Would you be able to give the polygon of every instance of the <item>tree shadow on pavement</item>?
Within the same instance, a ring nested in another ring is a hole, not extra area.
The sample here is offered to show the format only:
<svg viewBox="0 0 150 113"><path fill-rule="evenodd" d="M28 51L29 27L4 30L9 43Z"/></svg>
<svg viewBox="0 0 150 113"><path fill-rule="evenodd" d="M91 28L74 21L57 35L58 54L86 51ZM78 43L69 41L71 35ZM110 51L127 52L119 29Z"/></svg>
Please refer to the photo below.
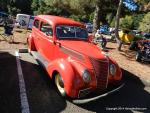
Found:
<svg viewBox="0 0 150 113"><path fill-rule="evenodd" d="M16 60L14 56L8 52L0 51L0 112L3 113L19 113L20 111L20 101L19 92L18 77L16 73L17 73L16 68L14 68L16 64Z"/></svg>
<svg viewBox="0 0 150 113"><path fill-rule="evenodd" d="M37 64L30 62L27 60L23 60L21 56L20 58L21 66L22 67L23 75L25 83L27 96L29 105L30 112L33 113L58 113L62 111L66 108L66 100L61 97L57 92L55 86L52 81L49 77L45 70L44 70ZM21 111L20 88L19 90L19 81L17 69L16 58L13 54L15 53L13 51L11 55L9 52L0 52L0 100L0 111L3 113L20 113ZM32 57L31 58L29 57L28 59L31 59Z"/></svg>
<svg viewBox="0 0 150 113"><path fill-rule="evenodd" d="M123 72L123 78L125 81L125 85L120 91L113 93L113 94L106 97L86 104L78 105L79 106L85 109L98 113L114 113L112 112L119 113L131 113L135 112L150 113L150 88L148 89L149 91L148 93L145 89L144 91L145 86L138 77L137 77L131 73L126 70L122 70Z"/></svg>
<svg viewBox="0 0 150 113"><path fill-rule="evenodd" d="M66 101L62 96L61 97L57 91L53 81L50 78L45 69L41 68L42 67L36 64L33 64L29 62L21 61L22 69L23 67L24 78L27 83L26 82L26 87L29 100L30 108L31 112L34 113L58 113L62 111L66 108L67 104L66 105Z"/></svg>

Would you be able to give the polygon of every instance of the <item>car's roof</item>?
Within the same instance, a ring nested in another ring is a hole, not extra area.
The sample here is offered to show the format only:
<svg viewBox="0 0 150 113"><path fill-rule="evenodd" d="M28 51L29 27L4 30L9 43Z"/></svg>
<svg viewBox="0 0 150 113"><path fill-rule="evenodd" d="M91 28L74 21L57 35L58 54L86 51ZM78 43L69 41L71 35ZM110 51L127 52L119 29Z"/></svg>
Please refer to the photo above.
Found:
<svg viewBox="0 0 150 113"><path fill-rule="evenodd" d="M50 23L54 25L65 24L74 25L85 26L79 22L75 21L71 19L58 16L48 15L37 15L39 16L35 16Z"/></svg>

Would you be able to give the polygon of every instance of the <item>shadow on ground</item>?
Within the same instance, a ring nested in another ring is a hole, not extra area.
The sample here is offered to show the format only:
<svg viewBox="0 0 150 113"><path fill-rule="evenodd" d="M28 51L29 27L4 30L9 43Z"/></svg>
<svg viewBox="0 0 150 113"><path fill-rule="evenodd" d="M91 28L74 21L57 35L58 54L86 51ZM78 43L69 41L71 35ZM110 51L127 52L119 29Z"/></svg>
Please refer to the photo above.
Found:
<svg viewBox="0 0 150 113"><path fill-rule="evenodd" d="M23 73L26 87L26 91L29 104L29 108L31 113L58 113L62 111L67 107L66 102L57 92L55 87L53 83L50 79L47 74L39 65L31 63L31 62L21 60L21 58L20 56L20 60ZM16 61L16 57L8 52L0 52L0 99L0 111L3 113L20 113L21 111L20 91L19 88L19 81L18 77Z"/></svg>
<svg viewBox="0 0 150 113"><path fill-rule="evenodd" d="M131 73L126 70L123 70L123 78L125 81L125 85L120 91L116 92L113 94L101 99L85 104L81 105L77 105L85 109L89 110L93 112L100 113L113 113L111 112L120 113L132 113L133 111L137 111L145 113L150 113L150 93L144 90L144 85L140 80L140 79L135 76ZM150 88L149 89L150 91Z"/></svg>
<svg viewBox="0 0 150 113"><path fill-rule="evenodd" d="M11 42L11 44L20 44L27 45L27 43L14 41L15 42Z"/></svg>
<svg viewBox="0 0 150 113"><path fill-rule="evenodd" d="M60 96L56 89L56 88L53 82L50 78L48 74L46 72L41 66L35 64L29 63L31 62L26 62L22 60L21 59L21 63L23 70L25 82L27 82L26 85L27 93L29 101L30 107L31 112L34 113L58 113L62 111L66 108L67 104L66 105L66 100Z"/></svg>

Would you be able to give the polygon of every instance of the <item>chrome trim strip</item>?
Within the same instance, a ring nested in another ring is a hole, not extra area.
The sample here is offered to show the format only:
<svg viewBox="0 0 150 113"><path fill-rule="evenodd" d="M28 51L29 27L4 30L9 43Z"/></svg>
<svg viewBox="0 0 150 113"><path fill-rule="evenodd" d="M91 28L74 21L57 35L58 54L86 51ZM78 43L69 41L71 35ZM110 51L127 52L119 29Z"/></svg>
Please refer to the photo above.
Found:
<svg viewBox="0 0 150 113"><path fill-rule="evenodd" d="M84 61L83 55L75 51L70 49L63 46L62 45L60 49L66 54L70 55L79 59L80 60Z"/></svg>
<svg viewBox="0 0 150 113"><path fill-rule="evenodd" d="M109 95L117 91L122 88L125 84L124 82L123 84L118 87L117 88L103 94L92 98L84 99L78 99L72 100L73 103L78 104L84 104L89 102L94 101L101 98Z"/></svg>

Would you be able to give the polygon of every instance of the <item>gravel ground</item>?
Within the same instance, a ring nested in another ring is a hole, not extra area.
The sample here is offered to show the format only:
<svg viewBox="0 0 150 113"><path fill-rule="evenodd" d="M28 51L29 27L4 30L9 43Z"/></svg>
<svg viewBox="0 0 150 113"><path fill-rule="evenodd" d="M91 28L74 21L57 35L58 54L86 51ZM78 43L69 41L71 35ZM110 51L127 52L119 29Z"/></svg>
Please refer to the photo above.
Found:
<svg viewBox="0 0 150 113"><path fill-rule="evenodd" d="M23 48L26 48L27 47L26 40L26 36L28 32L27 30L18 29L14 29L13 33L14 32L13 34L14 38L14 43L10 43L4 40L4 38L0 35L0 50L15 50ZM0 34L2 34L3 32L3 28L0 27ZM8 40L9 42L9 39Z"/></svg>
<svg viewBox="0 0 150 113"><path fill-rule="evenodd" d="M109 43L107 45L109 53L108 51L109 56L110 56L117 61L117 62L123 69L128 71L134 75L140 78L148 81L149 83L150 81L150 64L146 63L140 63L136 61L135 60L135 53L134 51L130 51L128 50L128 46L123 46L122 51L120 52L116 50L117 44L112 42L107 42ZM0 35L0 50L15 50L25 48L27 48L26 40L26 36L29 31L30 33L30 31L18 29L14 29L14 41L16 42L9 44L11 43L6 42ZM1 29L0 27L0 33L4 32L3 31L2 27Z"/></svg>
<svg viewBox="0 0 150 113"><path fill-rule="evenodd" d="M142 62L140 63L135 60L135 53L136 55L135 51L132 51L128 50L128 46L126 45L122 47L122 51L121 52L117 51L116 46L117 48L117 44L115 43L109 42L107 46L109 49L109 57L110 55L113 59L117 60L116 61L120 66L120 67L138 77L142 80L146 80L146 82L150 82L150 63Z"/></svg>

